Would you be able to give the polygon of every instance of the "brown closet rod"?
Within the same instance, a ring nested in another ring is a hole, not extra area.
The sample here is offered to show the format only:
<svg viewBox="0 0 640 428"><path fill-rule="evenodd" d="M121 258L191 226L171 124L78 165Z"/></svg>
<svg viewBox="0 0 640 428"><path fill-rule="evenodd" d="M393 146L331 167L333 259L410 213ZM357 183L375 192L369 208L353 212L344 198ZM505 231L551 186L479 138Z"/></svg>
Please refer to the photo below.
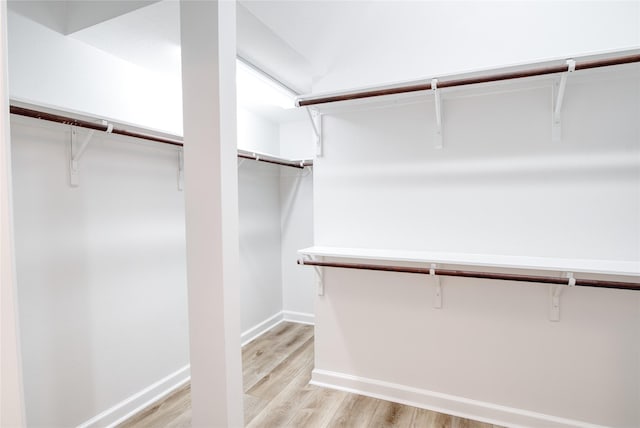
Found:
<svg viewBox="0 0 640 428"><path fill-rule="evenodd" d="M90 129L107 132L109 126L104 124L82 120L55 114L48 113L26 108L10 105L10 113L23 116L64 124ZM179 140L166 138L119 129L114 127L110 133L121 135L177 146L183 147L183 142Z"/></svg>
<svg viewBox="0 0 640 428"><path fill-rule="evenodd" d="M356 92L347 92L339 94L326 96L311 96L298 98L297 105L301 107L333 102L351 100L397 94L430 90L432 89L431 81L427 83L418 83L388 88L367 90ZM542 67L524 70L473 77L438 81L437 88L444 88L492 82L567 72L569 67L566 63L561 65ZM575 66L575 71L640 62L640 54L629 55L597 60L577 62Z"/></svg>
<svg viewBox="0 0 640 428"><path fill-rule="evenodd" d="M568 279L554 277L499 273L456 270L436 268L433 274L441 276L461 277L529 282L552 284L568 284ZM329 267L366 270L423 274L429 275L431 269L427 268L396 266L388 266L367 264L328 262L309 260L298 260L297 264L324 267ZM576 278L576 286L580 286L619 289L640 291L640 283L621 282L585 279L580 279Z"/></svg>
<svg viewBox="0 0 640 428"><path fill-rule="evenodd" d="M250 159L273 164L286 166L298 168L302 169L308 166L313 166L313 161L311 160L290 161L286 160L282 160L263 155L255 154L254 153L248 154L242 153L238 153L238 158Z"/></svg>
<svg viewBox="0 0 640 428"><path fill-rule="evenodd" d="M34 118L69 125L106 132L108 131L108 125L74 118L11 105L10 112L12 114ZM114 127L110 133L176 146L183 147L183 140L161 137L120 129ZM238 157L250 159L268 163L303 169L304 167L313 166L313 160L308 160L296 161L282 160L270 157L263 157L259 155L238 153Z"/></svg>

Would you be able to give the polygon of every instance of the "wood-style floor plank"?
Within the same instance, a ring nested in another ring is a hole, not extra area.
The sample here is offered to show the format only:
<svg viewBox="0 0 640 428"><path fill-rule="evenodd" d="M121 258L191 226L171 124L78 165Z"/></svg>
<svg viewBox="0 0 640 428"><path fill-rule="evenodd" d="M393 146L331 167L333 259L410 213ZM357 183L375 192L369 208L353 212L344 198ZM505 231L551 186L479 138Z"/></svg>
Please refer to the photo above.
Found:
<svg viewBox="0 0 640 428"><path fill-rule="evenodd" d="M244 390L247 391L265 376L266 376L285 359L293 352L294 352L308 340L313 338L313 327L288 323L281 323L260 337L259 340L255 340L244 346L242 351Z"/></svg>
<svg viewBox="0 0 640 428"><path fill-rule="evenodd" d="M313 326L282 322L268 332L243 347L244 414L246 426L250 428L330 428L338 427L353 428L364 427L385 428L400 427L431 428L500 428L492 425L350 393L309 385L314 362ZM187 384L159 402L152 405L123 423L118 428L154 428L158 427L187 428L191 425L190 385Z"/></svg>
<svg viewBox="0 0 640 428"><path fill-rule="evenodd" d="M119 426L122 427L152 428L161 426L166 427L170 426L175 427L190 426L191 418L190 384L186 384L175 391L165 399L154 404L131 418Z"/></svg>
<svg viewBox="0 0 640 428"><path fill-rule="evenodd" d="M416 408L386 401L380 401L375 412L372 416L372 427L410 427L415 416Z"/></svg>
<svg viewBox="0 0 640 428"><path fill-rule="evenodd" d="M302 391L300 399L301 405L297 412L293 414L289 421L289 427L306 427L310 428L317 427L328 427L333 416L346 398L350 394L346 392L324 388L317 387L312 385L307 385Z"/></svg>

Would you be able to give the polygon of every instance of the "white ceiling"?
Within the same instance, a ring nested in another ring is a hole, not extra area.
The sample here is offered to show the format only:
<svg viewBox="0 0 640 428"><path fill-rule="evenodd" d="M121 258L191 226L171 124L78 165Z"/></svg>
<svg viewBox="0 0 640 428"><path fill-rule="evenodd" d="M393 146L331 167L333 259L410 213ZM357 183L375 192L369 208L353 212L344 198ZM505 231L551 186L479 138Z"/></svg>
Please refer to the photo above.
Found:
<svg viewBox="0 0 640 428"><path fill-rule="evenodd" d="M8 4L11 9L28 17L62 34L70 34L80 30L120 16L137 9L153 4L159 0L95 0L89 1L67 0L9 0Z"/></svg>
<svg viewBox="0 0 640 428"><path fill-rule="evenodd" d="M168 79L180 79L181 70L180 57L180 13L179 2L175 0L151 1L112 1L12 0L9 4L11 9L58 32L90 45L107 53L154 72L166 74ZM311 89L313 70L308 60L239 3L237 10L238 38L238 55L298 93L308 93ZM284 111L280 108L248 102L241 97L238 104L246 109L277 122L301 119L304 112L295 109Z"/></svg>
<svg viewBox="0 0 640 428"><path fill-rule="evenodd" d="M358 39L359 30L367 20L368 11L371 7L371 2L344 1L243 1L240 3L251 13L258 18L275 34L308 61L311 66L312 77L317 78L325 75L342 56L350 53L354 40Z"/></svg>
<svg viewBox="0 0 640 428"><path fill-rule="evenodd" d="M237 10L238 44L238 55L281 81L298 93L310 93L313 80L320 78L337 62L353 48L354 35L352 28L366 13L369 3L340 1L239 1ZM180 32L179 27L179 4L178 0L132 1L12 0L8 3L10 8L56 31L84 42L111 54L138 65L158 72L175 73L180 68L179 61Z"/></svg>
<svg viewBox="0 0 640 428"><path fill-rule="evenodd" d="M237 54L302 95L317 90L363 86L410 80L424 77L525 62L569 54L640 45L640 2L577 1L573 2L421 1L401 1L239 0L237 8ZM180 72L179 43L179 4L177 0L144 1L10 0L9 7L55 30L145 68L178 76ZM606 34L599 30L601 22L617 22L617 26L608 25Z"/></svg>
<svg viewBox="0 0 640 428"><path fill-rule="evenodd" d="M70 36L132 63L155 71L179 75L180 71L180 42L179 1L160 1L85 28L75 32Z"/></svg>

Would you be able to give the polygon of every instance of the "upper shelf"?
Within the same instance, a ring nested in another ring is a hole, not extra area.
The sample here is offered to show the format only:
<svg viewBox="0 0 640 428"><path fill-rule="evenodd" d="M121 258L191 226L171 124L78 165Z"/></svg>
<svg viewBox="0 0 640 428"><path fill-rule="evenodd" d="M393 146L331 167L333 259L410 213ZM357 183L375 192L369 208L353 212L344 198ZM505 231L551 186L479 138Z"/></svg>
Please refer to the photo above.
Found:
<svg viewBox="0 0 640 428"><path fill-rule="evenodd" d="M562 73L628 64L636 64L640 62L640 49L631 49L604 54L583 56L561 61L550 61L531 63L508 67L444 76L433 76L433 78L374 87L367 87L349 91L333 92L305 95L297 98L296 103L299 107L305 107L322 105L345 101L351 101L393 95L400 95L462 86L482 84L534 77L554 75ZM573 62L572 66L569 61Z"/></svg>
<svg viewBox="0 0 640 428"><path fill-rule="evenodd" d="M301 255L396 262L432 263L465 266L536 270L560 272L599 274L626 276L640 276L640 261L595 260L587 259L577 259L481 254L397 250L315 246L299 250Z"/></svg>
<svg viewBox="0 0 640 428"><path fill-rule="evenodd" d="M40 106L23 102L12 100L10 107L10 114L67 125L105 132L178 147L183 147L184 143L182 137L142 128L131 125L108 121L102 118L88 116L67 112L50 107ZM304 168L313 166L313 159L307 159L294 160L268 154L238 149L238 157L273 164L303 169Z"/></svg>

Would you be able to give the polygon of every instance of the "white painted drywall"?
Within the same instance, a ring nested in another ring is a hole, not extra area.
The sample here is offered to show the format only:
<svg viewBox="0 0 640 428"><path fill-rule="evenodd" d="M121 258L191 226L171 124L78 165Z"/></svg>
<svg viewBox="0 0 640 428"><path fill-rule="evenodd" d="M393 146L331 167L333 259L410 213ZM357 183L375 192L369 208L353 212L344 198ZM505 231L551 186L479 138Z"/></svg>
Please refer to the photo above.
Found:
<svg viewBox="0 0 640 428"><path fill-rule="evenodd" d="M640 3L632 1L532 1L523 2L485 1L437 1L405 2L360 2L356 7L348 3L333 9L344 12L338 19L342 24L335 33L354 28L349 34L339 38L329 36L329 43L335 44L330 54L332 61L324 60L329 72L315 78L313 92L340 90L386 83L429 78L469 71L551 59L561 59L603 51L640 47ZM313 46L319 38L314 34L299 35L293 42L308 47ZM353 21L357 21L356 28L348 25ZM290 32L296 29L283 27Z"/></svg>
<svg viewBox="0 0 640 428"><path fill-rule="evenodd" d="M278 124L270 120L243 107L238 107L238 149L253 151L269 154L276 156L280 155L279 138L279 131Z"/></svg>
<svg viewBox="0 0 640 428"><path fill-rule="evenodd" d="M80 163L80 186L72 189L68 184L68 159L70 127L36 120L15 117L12 121L17 275L26 400L27 421L30 426L74 426L86 421L189 363L188 346L184 222L184 193L177 190L177 150L163 145L138 143L132 140L96 132ZM81 138L87 131L78 130Z"/></svg>
<svg viewBox="0 0 640 428"><path fill-rule="evenodd" d="M313 159L315 156L315 140L311 124L306 115L304 115L301 120L293 120L281 122L279 128L279 150L282 156L289 159Z"/></svg>
<svg viewBox="0 0 640 428"><path fill-rule="evenodd" d="M281 261L282 269L283 308L285 312L299 314L299 319L312 321L314 312L315 274L312 270L296 264L298 257L297 250L313 245L313 171L308 168L302 171L282 167L280 181L280 225L282 245ZM280 149L282 156L293 159L313 159L315 147L310 122L306 121L292 121L280 123Z"/></svg>
<svg viewBox="0 0 640 428"><path fill-rule="evenodd" d="M83 112L182 136L182 100L179 74L157 72L137 66L68 36L64 36L19 14L10 11L8 17L10 94L12 98Z"/></svg>
<svg viewBox="0 0 640 428"><path fill-rule="evenodd" d="M14 139L17 152L21 214L26 200L38 206L61 203L55 219L23 215L18 237L22 289L21 306L29 318L24 331L27 375L27 407L29 423L70 425L85 422L187 364L185 282L176 278L177 272L184 271L184 236L175 235L173 253L182 264L166 264L158 272L153 259L149 259L143 268L116 272L114 265L95 262L98 253L107 258L126 258L117 244L105 250L100 242L83 239L84 234L99 234L96 224L135 230L123 246L147 245L152 237L138 233L138 217L153 219L158 199L177 197L175 152L148 145L134 146L164 154L158 166L155 155L143 161L145 168L162 170L163 182L153 183L151 190L113 224L109 216L101 215L99 207L111 205L117 190L111 186L111 170L85 171L83 158L80 189L68 189L66 181L67 128L18 118L19 127ZM11 12L10 33L11 97L117 119L181 135L182 131L180 89L171 83L175 79L134 65ZM288 302L288 311L313 314L310 274L295 264L295 249L311 244L311 176L296 180L299 171L245 161L239 170L240 240L241 330L246 331L283 310L283 301ZM281 138L279 125L245 109L238 109L238 148L279 155ZM131 154L126 141L119 147L108 147L112 163L140 162L141 153ZM140 307L142 294L156 292L157 277L163 277L162 284L172 281L174 288L161 287L166 296L148 307ZM124 324L129 337L147 337L143 349L112 345ZM282 273L281 221L286 240L293 277L283 289ZM163 224L184 227L184 211L172 205L172 210L161 209ZM51 291L49 277L66 283L68 293L63 302ZM69 338L63 333L80 314L97 320L73 326L82 332ZM43 231L44 245L27 251L33 230ZM113 348L113 354L94 356L94 341ZM81 363L65 359L59 349L77 349ZM52 274L56 263L73 263L76 269ZM85 179L99 181L102 192L87 192ZM170 343L173 354L158 359L151 356ZM118 293L122 286L136 289L136 301ZM308 158L297 145L290 146L288 157ZM105 292L110 303L100 312L90 308L103 298ZM281 217L280 190L286 193L287 218ZM131 166L130 175L119 174L120 180L143 180ZM63 251L57 246L63 239L61 229L74 248ZM35 324L44 323L57 334L41 334ZM29 168L37 168L41 181L29 181ZM170 326L171 332L161 340L157 330ZM125 308L127 316L122 319L112 308ZM94 162L105 162L92 145ZM161 305L172 316L156 321L164 313L156 306ZM52 370L42 381L38 375L46 367ZM134 199L137 186L130 187L127 198ZM308 285L301 288L296 277L307 278ZM143 368L145 359L154 358L154 364ZM97 206L88 213L83 212L85 205ZM69 260L74 251L83 258ZM292 190L291 185L299 180L302 185ZM52 400L52 391L63 391ZM309 141L309 125L303 135ZM132 369L137 373L124 381ZM149 230L157 222L148 221ZM117 289L109 284L117 280ZM168 268L173 274L163 274Z"/></svg>
<svg viewBox="0 0 640 428"><path fill-rule="evenodd" d="M69 127L14 116L12 140L14 157L17 227L16 231L20 312L23 317L22 337L29 424L70 426L82 423L128 398L188 364L183 192L177 191L177 153L174 149L96 133L80 163L80 187L74 190L68 186L67 155L70 135ZM243 333L282 311L280 224L280 167L246 160L239 167L239 199L241 326Z"/></svg>
<svg viewBox="0 0 640 428"><path fill-rule="evenodd" d="M335 246L640 261L640 68L636 65L573 74L569 79L562 116L562 142L551 142L552 78L443 92L444 149L435 150L435 115L432 95L415 98L412 104L329 112L324 117L324 155L314 162L314 244ZM399 385L390 398L401 399L423 390L481 402L486 417L496 410L491 404L517 409L501 422L516 423L519 412L527 411L606 426L627 427L640 425L640 292L582 288L567 290L562 297L560 322L549 322L549 287L484 280L443 278L444 308L433 309L433 286L427 277L392 273L325 269L325 296L316 299L316 369ZM443 410L453 411L462 402L453 400ZM552 420L541 418L536 424L548 427Z"/></svg>
<svg viewBox="0 0 640 428"><path fill-rule="evenodd" d="M301 314L302 318L310 322L314 313L315 274L312 270L297 264L298 250L313 245L313 176L310 171L301 173L288 174L284 170L280 179L281 209L281 228L282 250L281 257L282 273L283 311Z"/></svg>
<svg viewBox="0 0 640 428"><path fill-rule="evenodd" d="M248 160L241 161L238 169L239 191L240 268L242 331L245 332L282 311L283 292L280 262L281 258L280 215L280 167Z"/></svg>
<svg viewBox="0 0 640 428"><path fill-rule="evenodd" d="M20 118L12 141L16 148L18 211L21 221L18 231L19 259L22 313L28 318L24 329L28 423L36 425L75 425L86 421L188 364L186 308L183 193L177 191L177 152L153 144L140 146L120 139L117 145L104 145L105 155L92 143L81 163L81 188L72 190L66 185L68 128ZM167 107L142 92L126 93L136 79L147 80L152 74L23 18L12 13L12 76L16 76L12 96L136 122L139 126L155 127L140 116L130 116L120 103L135 99L128 108L150 115ZM245 160L239 170L240 254L241 330L246 331L282 311L280 223L280 168ZM274 154L279 154L279 125L246 110L239 109L238 148ZM163 256L145 258L144 266L136 266L127 261L123 271L117 263L99 260L129 260L140 246L151 246ZM62 81L35 80L35 69L50 61L57 62L51 73L64 75ZM73 69L61 59L68 55L86 60L93 69ZM114 219L102 207L120 206L119 199L136 200ZM156 227L171 235L171 246L160 245L151 230ZM106 227L129 231L116 242L104 239ZM55 286L64 283L68 294L60 297L51 286L52 278ZM28 42L42 46L42 51L24 55ZM109 91L92 91L86 88L108 81ZM78 85L69 86L76 72L84 74ZM36 230L44 244L31 248ZM86 180L99 182L100 191L90 190ZM70 360L62 350L77 350L78 356ZM57 270L60 263L74 265L74 269ZM79 334L65 335L67 327L81 330ZM41 208L27 213L27 202ZM143 304L143 296L153 296L151 304ZM116 167L120 164L129 165L125 174ZM102 133L95 134L97 141L108 141ZM103 166L98 170L90 169L91 161ZM52 204L55 217L44 215ZM134 338L145 338L133 346L127 346ZM144 170L154 170L154 177L144 176ZM124 332L126 346L116 337ZM131 181L122 195L118 189ZM144 230L138 225L144 217Z"/></svg>

